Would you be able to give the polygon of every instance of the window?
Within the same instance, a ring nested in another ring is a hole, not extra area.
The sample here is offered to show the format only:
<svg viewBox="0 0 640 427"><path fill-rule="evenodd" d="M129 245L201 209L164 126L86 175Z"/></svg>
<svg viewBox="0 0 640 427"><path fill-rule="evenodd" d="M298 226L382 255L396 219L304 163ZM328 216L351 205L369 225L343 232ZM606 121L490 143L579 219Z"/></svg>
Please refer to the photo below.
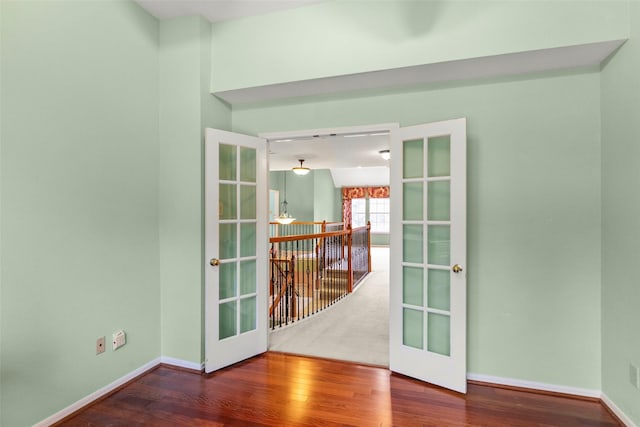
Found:
<svg viewBox="0 0 640 427"><path fill-rule="evenodd" d="M351 200L352 220L352 227L354 228L364 226L367 224L366 217L366 199L362 198L355 198Z"/></svg>
<svg viewBox="0 0 640 427"><path fill-rule="evenodd" d="M389 233L390 227L390 207L389 198L376 198L372 199L369 199L369 207L371 227L371 233Z"/></svg>
<svg viewBox="0 0 640 427"><path fill-rule="evenodd" d="M390 227L390 205L389 198L373 198L369 199L361 198L355 198L351 200L352 228L364 226L370 221L372 233L389 233Z"/></svg>

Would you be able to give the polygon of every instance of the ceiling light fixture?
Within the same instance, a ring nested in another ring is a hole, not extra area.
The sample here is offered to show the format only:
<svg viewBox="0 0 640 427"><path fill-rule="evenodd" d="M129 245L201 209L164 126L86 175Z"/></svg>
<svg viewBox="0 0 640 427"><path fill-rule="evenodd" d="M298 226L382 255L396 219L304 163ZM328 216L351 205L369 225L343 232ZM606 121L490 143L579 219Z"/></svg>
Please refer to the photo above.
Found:
<svg viewBox="0 0 640 427"><path fill-rule="evenodd" d="M384 160L389 160L390 158L390 150L386 149L387 150L380 150L379 153Z"/></svg>
<svg viewBox="0 0 640 427"><path fill-rule="evenodd" d="M291 169L296 174L301 176L306 175L310 172L310 169L308 167L304 167L303 165L304 159L298 159L299 163L300 161L300 166L297 166Z"/></svg>
<svg viewBox="0 0 640 427"><path fill-rule="evenodd" d="M286 176L287 172L285 170L283 174L284 176L284 199L281 205L281 212L279 216L274 220L283 225L290 224L296 219L287 212L288 203L286 200Z"/></svg>

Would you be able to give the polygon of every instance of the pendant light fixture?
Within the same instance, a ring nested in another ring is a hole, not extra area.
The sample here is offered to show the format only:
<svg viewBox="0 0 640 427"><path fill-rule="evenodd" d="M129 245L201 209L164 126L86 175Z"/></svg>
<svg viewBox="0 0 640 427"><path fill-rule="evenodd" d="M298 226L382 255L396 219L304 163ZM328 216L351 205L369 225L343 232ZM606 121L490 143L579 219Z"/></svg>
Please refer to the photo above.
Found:
<svg viewBox="0 0 640 427"><path fill-rule="evenodd" d="M284 225L292 223L296 219L293 217L291 217L287 211L288 203L286 199L286 179L287 171L283 171L284 179L284 199L281 205L281 211L279 216L275 218L275 221L279 223Z"/></svg>
<svg viewBox="0 0 640 427"><path fill-rule="evenodd" d="M298 159L299 163L300 161L300 166L297 166L291 169L296 174L301 176L306 175L310 172L310 169L306 167L303 166L304 159Z"/></svg>

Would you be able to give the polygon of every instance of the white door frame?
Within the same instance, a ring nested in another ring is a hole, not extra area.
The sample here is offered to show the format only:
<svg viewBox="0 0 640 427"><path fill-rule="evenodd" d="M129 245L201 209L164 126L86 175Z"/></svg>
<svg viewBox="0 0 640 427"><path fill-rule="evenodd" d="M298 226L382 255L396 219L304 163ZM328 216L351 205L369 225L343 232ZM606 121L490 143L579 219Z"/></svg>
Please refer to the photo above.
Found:
<svg viewBox="0 0 640 427"><path fill-rule="evenodd" d="M316 136L329 136L333 134L357 134L362 133L391 132L399 128L399 123L385 123L383 124L359 125L355 126L324 128L300 130L278 132L260 133L259 132L258 137L267 139L267 142L282 139L297 139L310 138Z"/></svg>
<svg viewBox="0 0 640 427"><path fill-rule="evenodd" d="M341 127L323 128L300 130L277 132L259 133L258 137L263 138L267 140L267 149L269 153L269 145L270 141L289 139L301 139L300 143L306 142L311 143L308 139L317 136L329 136L335 134L354 134L369 133L388 132L391 139L391 133L396 131L400 128L399 123L389 123L351 126ZM393 195L390 195L391 203L393 205ZM271 344L267 338L267 348ZM390 174L393 170L390 162ZM266 182L269 189L271 183ZM267 170L269 170L268 159L267 161ZM302 141L304 139L307 141Z"/></svg>
<svg viewBox="0 0 640 427"><path fill-rule="evenodd" d="M352 134L382 132L389 132L390 144L391 149L393 135L401 130L399 123L383 123L385 124L364 125L333 128L323 128L307 130L299 130L282 132L260 133L259 137L267 139L267 147L270 141L285 139L306 139L319 136L329 136L333 134ZM398 161L402 153L392 153L392 160L389 164L391 181L396 175L402 172L398 170L398 165L402 163ZM402 199L401 195L390 193L390 199L392 207ZM458 391L464 392L466 389L466 365L464 385ZM392 255L390 258L390 265L398 258ZM390 246L394 242L398 245L398 239L391 238ZM393 225L393 212L397 209L392 209L390 221ZM463 166L466 170L466 154L465 161ZM463 340L467 339L465 330ZM435 122L430 124L433 125L441 122ZM390 280L394 277L390 274ZM466 306L465 308L465 320L466 318ZM391 308L391 297L389 303ZM391 327L391 316L389 320ZM449 385L439 384L447 387ZM408 376L413 373L407 373ZM400 221L400 217L396 220ZM392 345L391 340L389 345ZM389 266L394 269L392 265Z"/></svg>

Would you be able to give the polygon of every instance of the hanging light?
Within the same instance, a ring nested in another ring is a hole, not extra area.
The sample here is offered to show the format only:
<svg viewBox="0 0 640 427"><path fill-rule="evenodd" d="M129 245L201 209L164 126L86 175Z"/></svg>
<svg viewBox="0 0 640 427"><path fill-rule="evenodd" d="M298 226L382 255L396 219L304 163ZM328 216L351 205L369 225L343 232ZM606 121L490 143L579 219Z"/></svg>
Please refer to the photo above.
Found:
<svg viewBox="0 0 640 427"><path fill-rule="evenodd" d="M380 150L379 153L384 160L389 160L390 158L390 150L388 149L384 150Z"/></svg>
<svg viewBox="0 0 640 427"><path fill-rule="evenodd" d="M287 172L285 170L284 175L284 199L281 204L281 208L280 215L274 219L277 223L285 225L292 223L296 219L290 215L287 211L288 203L286 200L286 176Z"/></svg>
<svg viewBox="0 0 640 427"><path fill-rule="evenodd" d="M291 169L296 174L301 176L306 175L310 172L310 169L306 167L303 166L304 159L298 159L300 163L300 166L297 166Z"/></svg>

